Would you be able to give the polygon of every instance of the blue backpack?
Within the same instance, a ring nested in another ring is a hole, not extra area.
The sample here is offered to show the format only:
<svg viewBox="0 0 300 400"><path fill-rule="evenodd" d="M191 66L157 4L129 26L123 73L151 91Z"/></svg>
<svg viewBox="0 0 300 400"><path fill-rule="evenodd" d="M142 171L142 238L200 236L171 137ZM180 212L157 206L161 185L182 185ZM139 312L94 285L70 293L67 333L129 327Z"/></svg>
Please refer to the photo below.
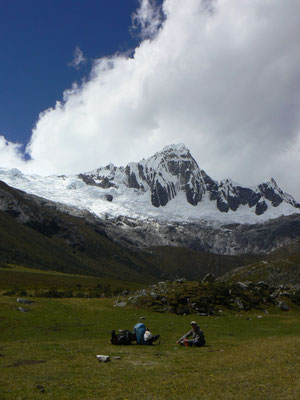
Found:
<svg viewBox="0 0 300 400"><path fill-rule="evenodd" d="M134 326L133 330L136 336L136 340L137 344L139 344L144 345L145 343L144 336L144 332L145 334L146 329L145 325L142 323L138 323Z"/></svg>

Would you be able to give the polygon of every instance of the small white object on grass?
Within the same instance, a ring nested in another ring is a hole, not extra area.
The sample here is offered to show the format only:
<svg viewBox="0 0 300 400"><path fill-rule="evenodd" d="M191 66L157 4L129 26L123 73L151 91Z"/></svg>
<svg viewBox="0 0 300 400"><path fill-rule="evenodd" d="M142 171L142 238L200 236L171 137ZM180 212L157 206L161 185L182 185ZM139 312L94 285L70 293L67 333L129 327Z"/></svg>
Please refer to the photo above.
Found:
<svg viewBox="0 0 300 400"><path fill-rule="evenodd" d="M100 363L101 362L106 362L110 361L110 357L105 355L96 355L96 356Z"/></svg>

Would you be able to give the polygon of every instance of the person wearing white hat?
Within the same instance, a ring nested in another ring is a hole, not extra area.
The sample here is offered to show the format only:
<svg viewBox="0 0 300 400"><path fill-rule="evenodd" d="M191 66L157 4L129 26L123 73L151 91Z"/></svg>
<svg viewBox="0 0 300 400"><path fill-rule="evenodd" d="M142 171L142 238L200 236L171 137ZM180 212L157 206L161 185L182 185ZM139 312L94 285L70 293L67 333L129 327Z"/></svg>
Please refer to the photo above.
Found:
<svg viewBox="0 0 300 400"><path fill-rule="evenodd" d="M196 321L192 321L191 324L192 329L180 338L176 343L185 346L193 346L197 347L204 346L205 344L205 337L203 332L197 324ZM192 339L188 340L187 338L191 337L192 335Z"/></svg>

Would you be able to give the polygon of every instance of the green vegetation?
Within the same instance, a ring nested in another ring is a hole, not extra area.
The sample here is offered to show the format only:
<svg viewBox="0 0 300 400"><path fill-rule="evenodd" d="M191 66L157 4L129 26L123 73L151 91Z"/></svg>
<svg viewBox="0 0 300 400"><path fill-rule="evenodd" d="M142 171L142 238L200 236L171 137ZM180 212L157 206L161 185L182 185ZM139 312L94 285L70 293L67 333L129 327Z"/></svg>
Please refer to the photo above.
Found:
<svg viewBox="0 0 300 400"><path fill-rule="evenodd" d="M20 224L12 217L0 212L0 246L1 266L12 264L45 270L53 270L66 273L99 276L115 279L128 280L139 282L153 282L153 275L157 274L156 267L147 260L147 254L134 252L124 248L107 239L101 230L96 231L82 218L77 218L57 211L52 213L50 208L47 215L47 219L43 224L59 225L59 232L53 235L42 233L31 227ZM43 225L38 229L47 230Z"/></svg>
<svg viewBox="0 0 300 400"><path fill-rule="evenodd" d="M297 306L287 313L275 309L269 309L269 314L261 316L258 312L228 312L223 317L196 317L206 336L207 346L200 348L187 348L176 345L176 340L189 329L191 317L156 313L143 309L114 307L112 299L53 299L39 298L30 306L24 306L32 311L25 313L19 312L15 296L0 296L0 400L35 399L100 399L118 400L153 399L262 399L297 399L299 394L300 310ZM112 346L109 342L111 329L131 329L135 323L140 321L140 316L146 317L145 322L154 334L161 333L161 344L149 347L133 345L125 347ZM122 357L106 363L99 363L96 354L102 354Z"/></svg>
<svg viewBox="0 0 300 400"><path fill-rule="evenodd" d="M213 272L217 275L223 274L233 268L259 259L253 256L222 256L202 253L191 249L170 247L153 248L147 252L139 250L134 251L119 245L107 238L100 225L88 223L85 219L71 216L50 208L45 207L38 212L45 214L40 225L31 223L30 227L17 222L15 218L0 211L0 268L11 264L44 270L53 270L66 273L106 277L111 279L128 280L143 283L149 283L154 282L158 279L173 279L184 275L189 279L199 279L209 272Z"/></svg>
<svg viewBox="0 0 300 400"><path fill-rule="evenodd" d="M252 282L256 282L263 281L271 285L281 285L279 284L294 285L299 284L300 280L300 254L288 254L282 257L278 251L270 256L266 257L266 260L243 266L244 267L237 268L230 271L219 279L230 283L242 281L243 282L248 280Z"/></svg>
<svg viewBox="0 0 300 400"><path fill-rule="evenodd" d="M138 289L143 286L138 283L111 279L80 275L65 274L54 271L44 271L18 266L10 265L0 269L0 294L26 296L53 297L94 297L109 296L117 294L125 290L129 291Z"/></svg>

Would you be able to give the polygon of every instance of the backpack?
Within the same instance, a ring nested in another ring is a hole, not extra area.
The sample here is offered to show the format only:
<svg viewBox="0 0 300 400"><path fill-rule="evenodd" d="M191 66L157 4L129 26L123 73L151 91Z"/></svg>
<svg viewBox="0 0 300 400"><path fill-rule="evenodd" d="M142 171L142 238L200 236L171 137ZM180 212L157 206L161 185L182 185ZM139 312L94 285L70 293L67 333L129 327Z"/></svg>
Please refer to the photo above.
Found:
<svg viewBox="0 0 300 400"><path fill-rule="evenodd" d="M142 323L138 323L134 326L133 330L136 336L136 340L137 344L141 344L142 345L146 343L144 339L144 336L146 329L145 325Z"/></svg>
<svg viewBox="0 0 300 400"><path fill-rule="evenodd" d="M111 333L111 344L116 345L130 345L132 341L136 340L135 339L135 336L131 331L127 330L122 331L121 333L116 335L114 329Z"/></svg>

